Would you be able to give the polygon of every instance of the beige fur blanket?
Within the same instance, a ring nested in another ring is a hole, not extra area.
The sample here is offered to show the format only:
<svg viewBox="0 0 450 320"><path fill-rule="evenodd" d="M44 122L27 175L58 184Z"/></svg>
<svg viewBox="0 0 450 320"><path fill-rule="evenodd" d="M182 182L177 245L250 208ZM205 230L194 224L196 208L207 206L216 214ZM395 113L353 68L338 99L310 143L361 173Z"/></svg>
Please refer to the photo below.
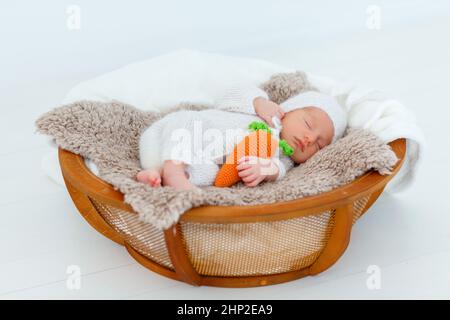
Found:
<svg viewBox="0 0 450 320"><path fill-rule="evenodd" d="M168 187L154 189L135 180L135 176L140 169L138 146L140 133L164 114L160 113L145 112L119 102L103 103L92 101L80 101L75 103L56 108L42 115L36 122L38 132L52 136L60 147L90 159L98 166L99 176L124 194L124 198L140 216L141 219L152 224L159 229L167 228L179 219L181 214L193 207L204 205L249 205L264 204L292 200L321 193L349 183L359 176L372 169L384 174L388 174L398 159L390 147L370 132L360 129L349 129L343 138L321 150L306 162L290 170L284 179L274 182L266 182L255 188L248 188L241 183L229 188L206 187L199 190L189 191L181 191ZM269 95L273 101L280 103L300 91L312 89L301 72L276 75L261 86ZM181 109L200 110L207 107L183 103L168 112Z"/></svg>

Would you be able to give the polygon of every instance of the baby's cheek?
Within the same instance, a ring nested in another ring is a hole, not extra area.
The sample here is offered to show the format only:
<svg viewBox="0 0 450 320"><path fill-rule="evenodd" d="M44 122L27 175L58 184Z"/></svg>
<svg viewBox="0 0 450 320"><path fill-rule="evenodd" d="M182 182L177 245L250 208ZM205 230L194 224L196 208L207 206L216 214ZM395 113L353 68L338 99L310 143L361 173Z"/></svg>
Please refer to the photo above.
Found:
<svg viewBox="0 0 450 320"><path fill-rule="evenodd" d="M291 157L292 160L297 164L303 163L305 162L314 155L315 151L308 148L303 153L301 150L297 149Z"/></svg>
<svg viewBox="0 0 450 320"><path fill-rule="evenodd" d="M304 159L303 161L303 158L301 154L301 152L295 151L293 155L292 154L291 159L297 164L299 164L305 161Z"/></svg>

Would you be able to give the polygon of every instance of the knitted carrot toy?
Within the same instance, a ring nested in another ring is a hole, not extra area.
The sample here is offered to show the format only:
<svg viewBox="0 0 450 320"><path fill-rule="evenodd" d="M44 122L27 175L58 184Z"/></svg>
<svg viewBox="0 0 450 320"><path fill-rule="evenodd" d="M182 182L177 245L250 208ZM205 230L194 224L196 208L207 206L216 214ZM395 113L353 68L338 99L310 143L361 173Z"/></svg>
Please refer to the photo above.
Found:
<svg viewBox="0 0 450 320"><path fill-rule="evenodd" d="M252 132L248 135L240 142L235 146L232 153L228 155L225 162L217 174L214 185L217 187L228 187L233 185L241 180L238 174L237 165L237 161L244 156L254 156L262 158L269 158L273 156L279 146L285 155L291 155L294 151L292 147L284 140L279 140L273 137L272 132L266 123L255 121L249 124L249 128Z"/></svg>

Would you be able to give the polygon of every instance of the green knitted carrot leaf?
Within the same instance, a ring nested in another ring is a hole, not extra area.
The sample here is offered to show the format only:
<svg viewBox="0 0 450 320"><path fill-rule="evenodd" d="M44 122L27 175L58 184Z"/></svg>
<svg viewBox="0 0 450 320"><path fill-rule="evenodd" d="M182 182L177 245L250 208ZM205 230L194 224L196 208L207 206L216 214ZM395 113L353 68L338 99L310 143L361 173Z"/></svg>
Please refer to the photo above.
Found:
<svg viewBox="0 0 450 320"><path fill-rule="evenodd" d="M272 134L272 132L268 125L264 122L258 121L254 121L250 123L248 127L250 131L264 130ZM288 144L286 140L282 139L279 142L279 146L282 151L285 155L290 156L294 153L294 148L293 148Z"/></svg>
<svg viewBox="0 0 450 320"><path fill-rule="evenodd" d="M259 121L254 121L250 123L248 127L251 131L263 130L267 131L267 132L272 134L272 132L268 125L266 123Z"/></svg>
<svg viewBox="0 0 450 320"><path fill-rule="evenodd" d="M294 152L294 148L293 148L288 144L286 140L282 139L279 142L279 146L283 153L287 156L291 156Z"/></svg>

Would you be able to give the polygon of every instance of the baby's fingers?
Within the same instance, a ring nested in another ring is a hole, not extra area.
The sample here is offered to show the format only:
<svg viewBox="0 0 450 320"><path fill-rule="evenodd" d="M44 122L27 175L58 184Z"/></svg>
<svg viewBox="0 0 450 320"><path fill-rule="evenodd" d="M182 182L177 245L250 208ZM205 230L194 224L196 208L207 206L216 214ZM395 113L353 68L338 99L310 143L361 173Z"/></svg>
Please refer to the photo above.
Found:
<svg viewBox="0 0 450 320"><path fill-rule="evenodd" d="M241 164L245 164L250 165L257 164L259 159L255 156L243 156L237 161L238 167Z"/></svg>
<svg viewBox="0 0 450 320"><path fill-rule="evenodd" d="M258 185L261 181L263 181L264 178L260 176L257 177L252 181L245 184L248 187L254 187Z"/></svg>
<svg viewBox="0 0 450 320"><path fill-rule="evenodd" d="M243 163L239 163L236 167L237 170L239 171L247 169L249 166L250 165L244 162Z"/></svg>
<svg viewBox="0 0 450 320"><path fill-rule="evenodd" d="M258 175L257 175L253 173L251 174L250 175L243 178L242 179L243 182L247 184L250 183L251 183L257 179L258 177Z"/></svg>
<svg viewBox="0 0 450 320"><path fill-rule="evenodd" d="M247 168L249 169L242 170L238 172L239 177L242 178L242 179L251 175L254 173L252 169L253 168Z"/></svg>
<svg viewBox="0 0 450 320"><path fill-rule="evenodd" d="M251 164L250 164L247 162L242 162L238 164L236 168L237 168L238 171L246 170L252 167Z"/></svg>

